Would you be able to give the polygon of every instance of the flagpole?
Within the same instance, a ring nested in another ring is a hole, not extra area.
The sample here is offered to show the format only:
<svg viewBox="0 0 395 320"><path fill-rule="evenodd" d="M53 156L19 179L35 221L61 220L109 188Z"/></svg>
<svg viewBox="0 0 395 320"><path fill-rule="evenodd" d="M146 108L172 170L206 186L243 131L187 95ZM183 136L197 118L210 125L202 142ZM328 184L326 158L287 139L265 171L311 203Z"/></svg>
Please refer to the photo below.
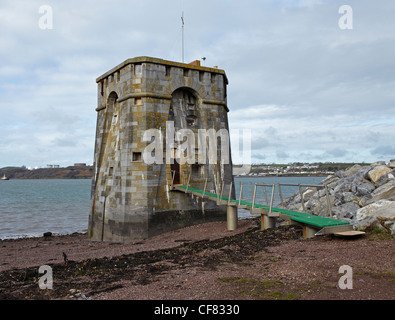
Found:
<svg viewBox="0 0 395 320"><path fill-rule="evenodd" d="M184 64L184 2L183 0L182 7L182 15L181 19L182 21L182 61Z"/></svg>

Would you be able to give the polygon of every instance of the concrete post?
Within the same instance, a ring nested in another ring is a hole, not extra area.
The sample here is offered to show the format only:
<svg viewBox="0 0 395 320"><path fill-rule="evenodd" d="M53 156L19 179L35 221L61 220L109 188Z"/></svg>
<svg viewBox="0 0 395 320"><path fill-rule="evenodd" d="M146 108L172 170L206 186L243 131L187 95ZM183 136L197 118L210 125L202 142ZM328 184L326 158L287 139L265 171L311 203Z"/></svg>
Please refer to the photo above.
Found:
<svg viewBox="0 0 395 320"><path fill-rule="evenodd" d="M261 217L261 230L263 230L271 228L275 228L276 222L277 217L270 217L266 215L262 214Z"/></svg>
<svg viewBox="0 0 395 320"><path fill-rule="evenodd" d="M237 216L237 208L233 206L227 206L227 230L230 231L236 230L237 228L238 217Z"/></svg>
<svg viewBox="0 0 395 320"><path fill-rule="evenodd" d="M315 237L315 232L316 234L317 230L306 225L304 225L303 228L303 236L306 240L307 239Z"/></svg>

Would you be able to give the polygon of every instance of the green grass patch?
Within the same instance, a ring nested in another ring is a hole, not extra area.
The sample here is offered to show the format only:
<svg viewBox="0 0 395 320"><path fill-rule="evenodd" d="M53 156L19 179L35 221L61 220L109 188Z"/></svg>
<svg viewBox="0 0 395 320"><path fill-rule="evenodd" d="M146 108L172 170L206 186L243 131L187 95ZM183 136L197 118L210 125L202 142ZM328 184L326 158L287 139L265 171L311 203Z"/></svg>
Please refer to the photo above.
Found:
<svg viewBox="0 0 395 320"><path fill-rule="evenodd" d="M234 286L238 293L249 296L259 299L270 300L292 300L297 298L296 294L290 293L285 293L281 291L283 284L281 281L269 280L261 280L249 278L226 277L218 278L218 281L230 284Z"/></svg>

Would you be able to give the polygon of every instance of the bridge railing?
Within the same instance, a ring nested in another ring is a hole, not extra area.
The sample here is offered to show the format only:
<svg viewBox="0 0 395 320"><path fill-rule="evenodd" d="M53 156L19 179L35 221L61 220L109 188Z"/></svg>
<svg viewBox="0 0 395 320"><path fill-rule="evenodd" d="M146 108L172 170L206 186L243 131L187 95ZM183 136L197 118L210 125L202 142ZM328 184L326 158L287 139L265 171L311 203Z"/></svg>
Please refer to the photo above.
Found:
<svg viewBox="0 0 395 320"><path fill-rule="evenodd" d="M277 183L278 193L279 199L277 198L278 205L285 209L285 202L283 196L283 191L281 187L298 187L298 190L303 211L306 211L304 192L306 192L301 188L306 188L308 187L320 189L324 189L327 203L327 209L326 213L332 218L332 206L330 200L329 193L327 185L298 184ZM263 183L259 184L255 183L255 187L252 186L252 182L250 182L251 186L251 192L253 195L253 204L257 203L256 202L257 187L262 186L263 188L265 203L266 205L270 206L270 210L274 204L273 200L275 195L276 184L265 184ZM268 197L267 193L266 188L271 188L270 201L268 201Z"/></svg>
<svg viewBox="0 0 395 320"><path fill-rule="evenodd" d="M306 188L310 187L320 189L325 189L325 193L327 204L327 209L326 213L332 218L332 208L327 185L298 184L281 183L277 183L278 191L278 196L277 200L278 204L275 204L274 200L275 198L276 184L255 183L255 185L251 182L249 182L251 190L252 200L251 198L253 207L251 211L253 211L257 196L257 188L262 186L263 190L265 203L269 208L269 216L274 205L280 205L283 209L285 206L282 187L298 187L299 194L301 200L302 210L306 211L304 192L302 188ZM217 198L217 205L231 205L231 196L233 185L233 181L230 182L228 198L226 202L223 199L225 184L222 178L219 188L216 188ZM240 182L237 202L238 208L243 208L242 202L243 200L243 195L244 183ZM186 187L186 191L187 193L190 186L191 171L189 174L184 176L184 181L187 176ZM174 189L174 181L175 171L171 169L171 181L170 190ZM208 182L208 178L205 178L202 198L204 198ZM267 188L271 188L270 198L269 202Z"/></svg>

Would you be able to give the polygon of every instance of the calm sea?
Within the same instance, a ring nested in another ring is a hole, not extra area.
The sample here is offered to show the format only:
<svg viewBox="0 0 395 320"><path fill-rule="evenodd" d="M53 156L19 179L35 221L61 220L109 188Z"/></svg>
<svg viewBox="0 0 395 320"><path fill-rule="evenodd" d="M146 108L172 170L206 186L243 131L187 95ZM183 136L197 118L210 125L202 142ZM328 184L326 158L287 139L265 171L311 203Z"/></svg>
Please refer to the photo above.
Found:
<svg viewBox="0 0 395 320"><path fill-rule="evenodd" d="M90 199L91 179L66 180L68 179L12 180L0 181L0 239L9 238L40 236L45 232L49 231L55 234L67 234L75 232L86 232L88 223ZM325 177L264 177L262 178L236 178L235 183L237 199L239 195L240 181L243 185L243 200L252 200L251 183L271 185L279 183L292 184L319 184ZM282 193L284 198L291 196L297 191L299 187L282 187ZM265 203L265 196L262 187L258 187L256 198L256 203ZM239 209L239 219L251 217L249 211ZM274 203L280 203L276 184ZM270 201L271 188L266 188L268 201Z"/></svg>
<svg viewBox="0 0 395 320"><path fill-rule="evenodd" d="M26 236L40 236L45 232L49 231L58 234L66 234L76 232L82 232L87 230L89 214L91 179L78 180L58 179L37 179L11 180L5 181L0 181L0 238L12 238Z"/></svg>

